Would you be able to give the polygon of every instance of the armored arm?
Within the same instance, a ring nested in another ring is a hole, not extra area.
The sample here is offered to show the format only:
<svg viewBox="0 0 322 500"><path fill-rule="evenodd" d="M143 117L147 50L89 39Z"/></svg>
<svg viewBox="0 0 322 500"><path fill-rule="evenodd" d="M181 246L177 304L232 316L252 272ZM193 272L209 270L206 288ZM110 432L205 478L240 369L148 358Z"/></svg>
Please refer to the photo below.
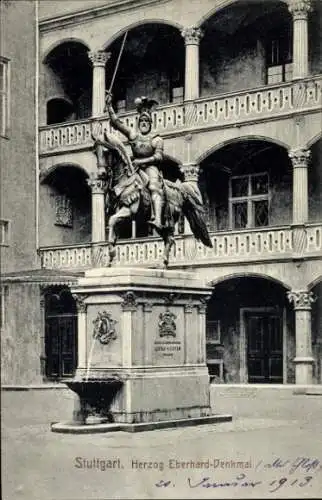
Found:
<svg viewBox="0 0 322 500"><path fill-rule="evenodd" d="M129 139L133 139L133 131L128 127L120 120L116 114L112 105L112 95L109 93L107 93L106 97L106 101L105 109L107 112L109 116L112 126L123 134Z"/></svg>

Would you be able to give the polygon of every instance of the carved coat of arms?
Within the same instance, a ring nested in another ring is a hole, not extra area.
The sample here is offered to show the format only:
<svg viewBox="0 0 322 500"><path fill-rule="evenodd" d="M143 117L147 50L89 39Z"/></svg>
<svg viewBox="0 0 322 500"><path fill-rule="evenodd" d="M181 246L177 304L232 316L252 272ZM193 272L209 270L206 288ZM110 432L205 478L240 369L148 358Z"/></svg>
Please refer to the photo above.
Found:
<svg viewBox="0 0 322 500"><path fill-rule="evenodd" d="M159 328L159 333L160 337L169 336L176 337L176 325L175 321L177 316L173 313L169 311L165 311L165 312L159 314L159 320L158 324Z"/></svg>
<svg viewBox="0 0 322 500"><path fill-rule="evenodd" d="M107 345L111 340L115 340L117 337L115 326L117 322L116 320L112 319L111 314L104 311L103 312L99 312L95 320L93 321L94 327L93 337L98 340L102 344Z"/></svg>

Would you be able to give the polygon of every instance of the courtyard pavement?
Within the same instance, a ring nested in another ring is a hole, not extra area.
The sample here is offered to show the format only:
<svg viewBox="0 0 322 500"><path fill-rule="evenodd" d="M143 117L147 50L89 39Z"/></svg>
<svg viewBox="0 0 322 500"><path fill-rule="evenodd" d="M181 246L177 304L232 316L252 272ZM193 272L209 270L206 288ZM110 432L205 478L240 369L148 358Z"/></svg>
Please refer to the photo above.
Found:
<svg viewBox="0 0 322 500"><path fill-rule="evenodd" d="M30 391L2 391L2 498L8 500L166 499L187 498L197 499L236 498L322 498L322 396L293 395L290 391L258 391L253 394L222 394L215 386L212 390L212 402L217 413L233 413L233 422L167 430L160 430L131 434L125 432L85 435L67 435L51 433L50 422L69 419L73 404L73 394L64 390Z"/></svg>

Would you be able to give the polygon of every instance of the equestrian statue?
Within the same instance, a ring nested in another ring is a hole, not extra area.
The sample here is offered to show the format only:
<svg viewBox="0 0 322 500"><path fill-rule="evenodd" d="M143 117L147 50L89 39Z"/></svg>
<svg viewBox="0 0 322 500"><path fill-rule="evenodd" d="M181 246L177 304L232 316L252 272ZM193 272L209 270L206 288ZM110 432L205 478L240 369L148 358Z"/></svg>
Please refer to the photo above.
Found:
<svg viewBox="0 0 322 500"><path fill-rule="evenodd" d="M98 133L94 122L92 130L92 137L94 141L94 152L97 158L98 176L106 181L105 207L108 220L108 237L109 265L111 265L116 255L115 247L118 236L118 226L120 222L129 219L145 221L151 226L164 241L164 249L163 263L166 268L169 262L170 250L175 243L174 230L181 213L187 218L195 238L208 247L212 246L204 218L203 201L197 182L190 181L182 182L178 179L175 183L163 177L161 165L165 163L163 141L162 137L151 134L152 124L152 108L158 103L154 100L143 97L135 99L136 108L139 114L136 131L132 129L121 121L113 109L111 92L106 92L106 108L112 127L125 136L132 153L131 156L123 142L118 138L116 134L105 131L102 138Z"/></svg>

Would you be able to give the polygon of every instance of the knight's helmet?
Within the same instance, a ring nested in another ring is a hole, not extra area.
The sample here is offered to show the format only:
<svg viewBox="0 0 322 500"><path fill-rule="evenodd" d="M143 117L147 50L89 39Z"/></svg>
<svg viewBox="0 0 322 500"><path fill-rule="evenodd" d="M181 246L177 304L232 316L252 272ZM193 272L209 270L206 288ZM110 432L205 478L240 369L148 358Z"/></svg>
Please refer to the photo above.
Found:
<svg viewBox="0 0 322 500"><path fill-rule="evenodd" d="M139 114L139 120L144 117L148 119L151 124L152 122L152 113L154 106L158 105L157 101L153 99L150 99L144 96L135 99L135 105L137 110Z"/></svg>

